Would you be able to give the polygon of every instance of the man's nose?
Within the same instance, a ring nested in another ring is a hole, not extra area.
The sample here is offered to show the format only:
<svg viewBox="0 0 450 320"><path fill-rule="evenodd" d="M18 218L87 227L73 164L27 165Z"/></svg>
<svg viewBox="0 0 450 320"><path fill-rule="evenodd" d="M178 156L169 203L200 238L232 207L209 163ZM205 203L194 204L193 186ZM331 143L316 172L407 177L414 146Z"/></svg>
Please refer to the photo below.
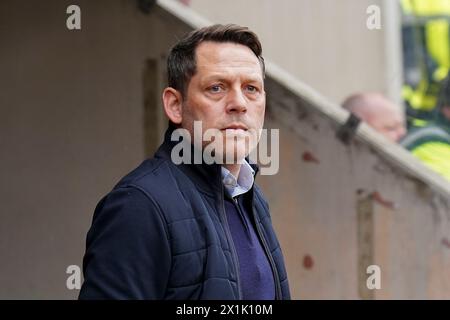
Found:
<svg viewBox="0 0 450 320"><path fill-rule="evenodd" d="M247 101L245 96L241 89L239 88L240 89L235 89L231 90L228 94L227 100L227 104L226 109L227 113L245 113L247 110Z"/></svg>

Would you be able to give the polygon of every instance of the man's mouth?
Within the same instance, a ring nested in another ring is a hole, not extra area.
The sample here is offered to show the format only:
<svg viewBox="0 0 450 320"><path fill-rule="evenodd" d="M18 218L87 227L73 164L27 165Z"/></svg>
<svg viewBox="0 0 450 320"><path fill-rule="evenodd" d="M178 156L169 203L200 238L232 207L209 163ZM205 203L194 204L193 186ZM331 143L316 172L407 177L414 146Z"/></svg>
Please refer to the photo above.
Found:
<svg viewBox="0 0 450 320"><path fill-rule="evenodd" d="M241 124L231 124L220 130L227 131L231 131L229 132L236 131L248 131L248 129L245 125Z"/></svg>

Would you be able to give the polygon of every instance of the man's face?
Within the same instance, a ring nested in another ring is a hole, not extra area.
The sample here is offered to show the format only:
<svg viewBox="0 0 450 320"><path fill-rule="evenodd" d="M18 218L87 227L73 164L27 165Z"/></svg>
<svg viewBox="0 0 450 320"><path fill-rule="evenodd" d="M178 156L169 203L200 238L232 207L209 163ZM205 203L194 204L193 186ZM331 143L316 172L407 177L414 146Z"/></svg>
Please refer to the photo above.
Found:
<svg viewBox="0 0 450 320"><path fill-rule="evenodd" d="M397 142L406 134L406 129L403 116L400 112L393 107L387 108L386 106L385 108L381 108L369 118L367 122L376 130L383 134L386 137L393 142Z"/></svg>
<svg viewBox="0 0 450 320"><path fill-rule="evenodd" d="M249 48L243 45L232 43L220 43L207 41L200 44L196 50L196 73L190 80L182 107L182 119L181 126L189 131L192 137L194 133L194 121L202 121L202 133L209 129L219 129L223 135L223 150L215 150L228 159L241 160L250 153L248 142L252 133L259 132L263 125L265 109L265 95L262 71L259 60Z"/></svg>

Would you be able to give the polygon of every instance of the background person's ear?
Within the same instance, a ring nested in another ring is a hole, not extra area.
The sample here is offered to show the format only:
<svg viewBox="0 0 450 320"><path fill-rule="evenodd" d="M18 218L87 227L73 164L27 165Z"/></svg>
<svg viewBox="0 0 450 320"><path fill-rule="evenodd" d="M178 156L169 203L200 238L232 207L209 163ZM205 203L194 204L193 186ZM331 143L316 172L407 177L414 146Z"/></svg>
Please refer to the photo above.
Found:
<svg viewBox="0 0 450 320"><path fill-rule="evenodd" d="M450 120L450 105L447 106L447 105L443 107L441 112L442 112L443 115L449 120Z"/></svg>
<svg viewBox="0 0 450 320"><path fill-rule="evenodd" d="M181 124L182 120L182 97L181 93L177 90L168 86L163 92L163 97L162 95L164 109L167 116L173 123L177 124Z"/></svg>

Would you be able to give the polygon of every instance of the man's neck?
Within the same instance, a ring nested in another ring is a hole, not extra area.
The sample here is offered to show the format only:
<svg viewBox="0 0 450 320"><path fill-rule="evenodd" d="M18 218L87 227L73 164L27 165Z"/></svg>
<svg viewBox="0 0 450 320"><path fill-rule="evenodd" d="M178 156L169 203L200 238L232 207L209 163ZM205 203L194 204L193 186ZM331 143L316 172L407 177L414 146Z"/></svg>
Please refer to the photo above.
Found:
<svg viewBox="0 0 450 320"><path fill-rule="evenodd" d="M241 164L224 164L223 167L224 167L231 172L236 179L238 178L241 166Z"/></svg>

